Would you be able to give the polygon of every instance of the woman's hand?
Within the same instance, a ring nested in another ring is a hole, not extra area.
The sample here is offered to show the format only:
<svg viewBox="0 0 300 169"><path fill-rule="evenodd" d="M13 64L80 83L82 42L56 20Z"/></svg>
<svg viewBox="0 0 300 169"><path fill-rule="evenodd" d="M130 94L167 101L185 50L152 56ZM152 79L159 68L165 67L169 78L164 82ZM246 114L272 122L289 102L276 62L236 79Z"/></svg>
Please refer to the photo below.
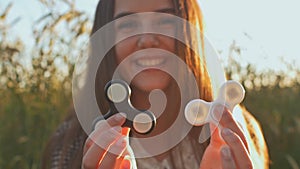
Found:
<svg viewBox="0 0 300 169"><path fill-rule="evenodd" d="M210 124L211 132L211 138L210 143L205 152L203 156L201 164L199 169L208 169L206 168L215 169L252 169L253 165L249 154L248 147L245 136L242 130L239 125L234 119L231 112L227 108L223 109L223 114L219 111L215 109L214 113L215 117L219 117L220 120L219 123L222 126L221 131L222 139L220 136L219 128L212 124Z"/></svg>
<svg viewBox="0 0 300 169"><path fill-rule="evenodd" d="M128 137L129 129L122 136L122 128L121 126L126 120L125 116L119 113L110 117L106 120L99 121L96 125L95 129L90 135L86 141L83 152L82 169L117 169L121 168L123 169L130 168L130 161L124 158L124 156L129 154L126 152Z"/></svg>

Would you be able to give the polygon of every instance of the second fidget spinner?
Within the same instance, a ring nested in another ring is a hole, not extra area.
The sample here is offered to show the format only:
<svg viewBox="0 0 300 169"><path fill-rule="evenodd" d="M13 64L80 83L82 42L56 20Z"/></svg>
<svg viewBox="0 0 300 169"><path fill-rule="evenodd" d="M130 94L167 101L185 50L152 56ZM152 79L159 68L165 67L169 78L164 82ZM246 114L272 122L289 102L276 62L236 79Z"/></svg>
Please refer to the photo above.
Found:
<svg viewBox="0 0 300 169"><path fill-rule="evenodd" d="M218 98L215 100L211 102L207 102L201 99L196 99L191 101L186 105L185 110L185 117L188 122L192 125L196 126L200 126L210 122L214 123L218 125L219 119L213 116L213 112L214 108L217 108L217 106L225 106L232 112L234 108L237 104L241 103L244 98L245 94L245 91L243 87L240 83L236 81L231 80L226 82L221 86L221 87L218 94Z"/></svg>
<svg viewBox="0 0 300 169"><path fill-rule="evenodd" d="M126 114L126 120L124 124L123 125L124 127L128 127L134 129L137 133L142 134L147 134L151 132L155 126L156 124L156 119L153 113L147 110L139 110L133 107L130 100L131 91L130 88L127 83L121 80L114 80L107 83L104 90L105 90L105 96L109 103L110 109L102 118L106 119L117 113L121 112Z"/></svg>

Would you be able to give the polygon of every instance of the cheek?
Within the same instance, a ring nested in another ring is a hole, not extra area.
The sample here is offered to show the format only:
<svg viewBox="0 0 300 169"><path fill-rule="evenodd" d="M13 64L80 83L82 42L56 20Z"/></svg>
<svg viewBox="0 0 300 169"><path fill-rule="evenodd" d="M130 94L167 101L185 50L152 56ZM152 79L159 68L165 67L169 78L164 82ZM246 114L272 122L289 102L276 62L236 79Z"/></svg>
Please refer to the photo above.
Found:
<svg viewBox="0 0 300 169"><path fill-rule="evenodd" d="M161 48L165 49L166 50L175 54L175 40L173 38L169 37L161 37L160 40L161 44L162 42Z"/></svg>
<svg viewBox="0 0 300 169"><path fill-rule="evenodd" d="M115 46L116 60L117 64L120 64L123 59L125 59L126 55L124 54L127 53L126 49L126 45L122 44L119 44Z"/></svg>
<svg viewBox="0 0 300 169"><path fill-rule="evenodd" d="M117 64L119 64L128 56L132 53L134 52L134 40L126 39L128 40L123 41L119 43L115 46L116 60Z"/></svg>

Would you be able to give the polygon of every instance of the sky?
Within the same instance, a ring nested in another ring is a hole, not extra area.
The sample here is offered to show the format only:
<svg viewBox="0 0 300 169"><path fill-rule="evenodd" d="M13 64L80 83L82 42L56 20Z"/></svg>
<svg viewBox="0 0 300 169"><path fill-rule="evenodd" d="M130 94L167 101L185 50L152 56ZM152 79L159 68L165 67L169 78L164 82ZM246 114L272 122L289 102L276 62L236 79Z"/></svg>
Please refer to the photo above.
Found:
<svg viewBox="0 0 300 169"><path fill-rule="evenodd" d="M300 18L300 1L298 0L210 0L199 0L200 5L203 12L205 25L205 35L220 53L220 60L226 60L229 54L229 47L235 40L235 44L241 48L241 56L238 58L241 63L252 63L260 70L272 69L277 71L281 70L285 71L285 67L282 63L282 59L290 63L294 63L300 68ZM8 19L12 20L20 16L20 20L13 28L14 34L21 37L28 45L33 44L32 36L30 31L34 22L46 12L44 7L36 0L0 0L0 8L2 11L9 2L13 2L13 7ZM93 19L97 0L75 0L77 9L87 12Z"/></svg>
<svg viewBox="0 0 300 169"><path fill-rule="evenodd" d="M218 50L222 50L224 51L221 57L228 55L228 50L230 45L235 40L237 45L242 48L242 57L241 59L255 64L259 68L264 69L268 68L275 69L282 69L281 58L288 62L293 62L300 66L300 52L299 48L300 32L300 9L300 0L217 0L204 0L200 2L203 11L206 24L207 35Z"/></svg>

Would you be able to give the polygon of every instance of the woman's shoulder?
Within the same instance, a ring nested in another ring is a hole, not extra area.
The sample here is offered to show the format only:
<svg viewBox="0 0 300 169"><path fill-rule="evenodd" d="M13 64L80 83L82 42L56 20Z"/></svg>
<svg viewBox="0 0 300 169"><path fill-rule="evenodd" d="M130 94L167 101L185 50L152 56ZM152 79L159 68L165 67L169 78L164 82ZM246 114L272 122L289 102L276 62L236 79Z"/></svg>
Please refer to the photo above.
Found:
<svg viewBox="0 0 300 169"><path fill-rule="evenodd" d="M46 150L44 156L44 163L52 169L55 169L72 168L71 166L73 162L77 160L78 158L81 163L82 149L83 145L86 138L86 135L81 128L81 127L75 115L74 117L69 117L64 120L58 127L53 134L46 148Z"/></svg>

